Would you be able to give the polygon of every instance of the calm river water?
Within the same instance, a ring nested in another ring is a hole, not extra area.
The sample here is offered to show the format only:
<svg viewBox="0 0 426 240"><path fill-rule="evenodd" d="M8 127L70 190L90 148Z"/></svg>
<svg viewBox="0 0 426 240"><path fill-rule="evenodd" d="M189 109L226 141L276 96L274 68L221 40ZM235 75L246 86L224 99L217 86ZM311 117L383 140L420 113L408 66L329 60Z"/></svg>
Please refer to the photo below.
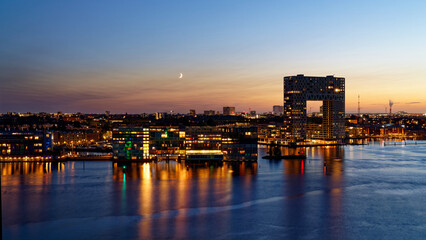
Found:
<svg viewBox="0 0 426 240"><path fill-rule="evenodd" d="M265 160L260 158L266 154L266 149L259 148L259 159L257 163L239 163L216 165L203 164L188 166L182 163L168 162L132 164L125 167L109 162L69 162L57 164L41 163L1 163L1 187L3 226L3 239L227 239L426 239L426 145L386 146L375 144L360 146L307 148L307 160Z"/></svg>

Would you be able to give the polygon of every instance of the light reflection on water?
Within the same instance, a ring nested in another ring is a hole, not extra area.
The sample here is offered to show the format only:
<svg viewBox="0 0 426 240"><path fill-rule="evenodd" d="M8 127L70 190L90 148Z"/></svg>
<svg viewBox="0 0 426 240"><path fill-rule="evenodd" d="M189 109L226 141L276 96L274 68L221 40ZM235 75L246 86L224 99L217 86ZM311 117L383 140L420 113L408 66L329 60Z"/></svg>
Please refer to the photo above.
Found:
<svg viewBox="0 0 426 240"><path fill-rule="evenodd" d="M417 237L415 229L422 228L426 216L417 216L425 207L415 199L426 199L423 157L426 152L425 146L391 146L371 145L367 146L321 147L306 149L307 160L266 160L261 158L269 151L265 148L259 148L259 162L203 164L190 164L182 162L134 163L125 164L106 162L26 163L1 163L4 232L7 239L50 239L101 238L105 239L166 238L253 238L269 237L346 239L358 236L375 237L378 232L381 237L401 236L412 239ZM400 161L407 162L405 171L397 171ZM397 226L410 223L404 230Z"/></svg>
<svg viewBox="0 0 426 240"><path fill-rule="evenodd" d="M154 162L138 163L113 163L113 178L115 181L119 181L123 179L123 175L126 174L126 179L147 179L170 180L188 179L197 178L197 179L204 178L225 178L231 176L243 176L256 175L257 171L257 162L243 162L203 163L196 163L198 164L173 161L166 162L164 161L155 163Z"/></svg>

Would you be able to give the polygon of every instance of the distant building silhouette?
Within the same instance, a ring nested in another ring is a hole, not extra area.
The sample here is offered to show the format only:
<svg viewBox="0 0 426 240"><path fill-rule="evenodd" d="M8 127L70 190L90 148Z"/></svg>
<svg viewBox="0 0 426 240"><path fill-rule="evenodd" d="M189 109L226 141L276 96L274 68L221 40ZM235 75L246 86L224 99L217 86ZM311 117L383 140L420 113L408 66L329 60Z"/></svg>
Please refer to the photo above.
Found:
<svg viewBox="0 0 426 240"><path fill-rule="evenodd" d="M283 112L284 107L281 105L274 105L273 108L273 114L277 115L281 115Z"/></svg>
<svg viewBox="0 0 426 240"><path fill-rule="evenodd" d="M223 115L235 115L235 107L223 107Z"/></svg>
<svg viewBox="0 0 426 240"><path fill-rule="evenodd" d="M215 110L205 110L204 113L204 115L208 116L212 116L215 115L216 111L215 113Z"/></svg>

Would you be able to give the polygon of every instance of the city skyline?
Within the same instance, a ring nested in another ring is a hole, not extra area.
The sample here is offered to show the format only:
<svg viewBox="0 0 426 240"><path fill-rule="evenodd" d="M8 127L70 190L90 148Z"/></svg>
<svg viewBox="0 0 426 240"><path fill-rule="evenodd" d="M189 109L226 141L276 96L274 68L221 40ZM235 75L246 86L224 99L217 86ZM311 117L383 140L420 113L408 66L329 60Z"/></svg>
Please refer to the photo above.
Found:
<svg viewBox="0 0 426 240"><path fill-rule="evenodd" d="M166 112L172 110L183 114L194 108L199 112L206 110L221 110L223 106L235 106L237 112L253 110L260 112L272 112L272 105L283 105L283 76L302 74L309 76L333 75L346 77L346 113L357 113L358 93L361 97L361 112L384 112L390 98L395 102L392 112L403 111L421 113L426 111L424 68L422 62L426 54L424 25L426 18L423 14L426 4L422 2L402 3L385 1L346 3L336 1L314 2L273 1L268 4L242 1L201 3L197 1L127 3L65 2L46 1L41 3L31 3L24 1L5 1L0 4L0 27L4 30L0 40L0 112L102 112L108 110L114 113Z"/></svg>

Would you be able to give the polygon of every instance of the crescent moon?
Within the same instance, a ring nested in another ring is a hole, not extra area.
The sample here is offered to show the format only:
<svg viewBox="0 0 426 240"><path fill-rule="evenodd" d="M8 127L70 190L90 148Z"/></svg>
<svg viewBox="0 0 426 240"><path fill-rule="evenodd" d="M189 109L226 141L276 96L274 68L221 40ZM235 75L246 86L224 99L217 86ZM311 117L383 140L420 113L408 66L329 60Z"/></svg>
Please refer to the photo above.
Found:
<svg viewBox="0 0 426 240"><path fill-rule="evenodd" d="M179 78L182 79L183 77L183 73L180 73L180 74Z"/></svg>

